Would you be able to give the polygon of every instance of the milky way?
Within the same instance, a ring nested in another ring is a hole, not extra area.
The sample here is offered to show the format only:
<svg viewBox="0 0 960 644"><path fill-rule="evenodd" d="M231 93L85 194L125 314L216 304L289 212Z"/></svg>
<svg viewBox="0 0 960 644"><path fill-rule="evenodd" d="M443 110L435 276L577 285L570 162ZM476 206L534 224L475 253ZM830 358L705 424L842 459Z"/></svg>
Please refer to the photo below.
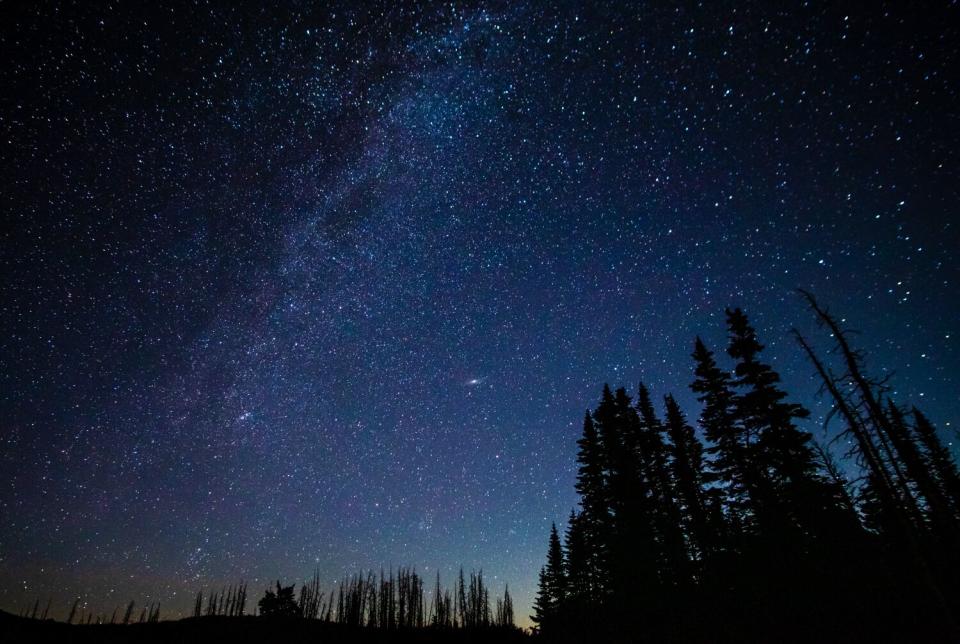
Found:
<svg viewBox="0 0 960 644"><path fill-rule="evenodd" d="M892 4L857 14L812 3L713 3L670 6L593 3L473 3L369 6L295 3L274 11L207 3L143 7L82 2L3 6L0 132L3 218L0 300L0 607L13 610L52 594L58 616L78 594L95 610L160 600L167 616L189 608L195 591L237 581L304 580L316 567L329 582L362 568L407 564L448 577L460 566L483 569L497 591L507 582L526 615L552 520L561 523L574 505L574 459L582 415L606 382L634 389L642 379L658 397L672 390L694 417L689 355L695 335L721 346L723 307L737 305L750 312L793 396L816 411L806 428L818 435L825 407L788 331L795 325L820 338L793 289L806 286L862 333L857 339L878 371L894 370L898 398L922 406L947 433L956 426L958 339L958 7L946 1L917 16Z"/></svg>

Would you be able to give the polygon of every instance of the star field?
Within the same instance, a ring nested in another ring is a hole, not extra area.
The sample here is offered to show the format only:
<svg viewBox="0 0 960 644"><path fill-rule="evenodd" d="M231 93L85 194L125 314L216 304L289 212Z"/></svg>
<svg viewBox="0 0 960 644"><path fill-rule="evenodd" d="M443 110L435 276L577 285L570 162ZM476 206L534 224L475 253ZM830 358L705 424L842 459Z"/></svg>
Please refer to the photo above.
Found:
<svg viewBox="0 0 960 644"><path fill-rule="evenodd" d="M855 12L816 2L780 3L292 3L275 10L210 2L134 5L65 2L0 7L0 175L3 179L0 314L0 607L11 610L53 594L55 616L79 594L98 612L131 600L162 602L165 617L190 609L195 591L247 578L257 593L273 579L301 582L317 567L329 582L361 568L408 564L449 579L459 565L483 569L496 592L509 582L521 616L528 613L551 521L563 521L574 504L574 456L584 408L594 404L605 381L634 390L642 379L658 398L672 391L694 418L690 353L697 333L720 349L724 306L741 306L752 316L789 391L816 412L806 428L818 435L825 412L812 372L787 335L793 325L821 339L793 289L807 287L855 327L872 367L896 371L897 397L922 407L953 441L960 390L958 335L958 9L955 2L932 3L924 10L883 2Z"/></svg>

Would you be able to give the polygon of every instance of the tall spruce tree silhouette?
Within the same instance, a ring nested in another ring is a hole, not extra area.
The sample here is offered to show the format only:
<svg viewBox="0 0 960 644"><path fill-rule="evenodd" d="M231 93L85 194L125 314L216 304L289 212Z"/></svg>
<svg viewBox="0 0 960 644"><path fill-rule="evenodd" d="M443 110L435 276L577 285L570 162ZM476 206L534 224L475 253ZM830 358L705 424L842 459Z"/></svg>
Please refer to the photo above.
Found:
<svg viewBox="0 0 960 644"><path fill-rule="evenodd" d="M733 385L737 394L734 399L735 416L744 429L752 448L750 456L759 477L763 511L759 516L759 538L751 544L751 558L759 569L752 575L754 584L762 583L766 592L781 599L772 615L779 621L799 621L806 618L824 620L829 618L822 601L813 599L815 589L847 578L836 569L845 561L837 550L849 555L857 528L852 517L845 517L841 499L822 473L813 448L811 434L797 428L796 421L809 417L809 412L799 404L788 402L786 392L780 389L780 374L759 358L764 349L742 309L726 310L730 342L727 352L735 361Z"/></svg>
<svg viewBox="0 0 960 644"><path fill-rule="evenodd" d="M641 383L638 389L637 412L639 416L642 439L640 443L652 493L652 518L655 523L660 549L660 568L659 575L661 583L669 586L689 583L691 573L682 530L682 522L675 491L668 464L668 451L664 440L665 428L655 412L647 387Z"/></svg>
<svg viewBox="0 0 960 644"><path fill-rule="evenodd" d="M954 461L938 436L937 431L921 411L914 407L911 412L914 419L914 429L923 448L928 463L933 471L937 484L950 505L951 512L956 520L960 520L960 474Z"/></svg>
<svg viewBox="0 0 960 644"><path fill-rule="evenodd" d="M735 398L736 416L743 425L745 431L757 445L754 457L759 460L761 469L765 472L768 484L774 485L778 493L814 478L817 470L813 451L810 445L811 435L796 428L794 420L809 417L809 412L799 404L785 402L786 393L779 388L780 376L768 365L759 360L759 355L764 349L746 315L739 308L726 311L730 337L728 354L736 360L734 386L744 391Z"/></svg>
<svg viewBox="0 0 960 644"><path fill-rule="evenodd" d="M585 416L582 436L578 441L578 452L577 456L578 470L575 487L580 496L582 533L590 560L587 568L589 572L589 585L592 596L601 596L609 590L609 549L610 519L608 493L604 470L604 457L598 434L591 415L588 411Z"/></svg>
<svg viewBox="0 0 960 644"><path fill-rule="evenodd" d="M697 438L694 430L687 422L673 395L666 395L665 400L667 433L670 439L670 471L684 515L683 525L690 547L691 557L703 563L716 546L710 521L707 511L707 505L703 481L703 446Z"/></svg>
<svg viewBox="0 0 960 644"><path fill-rule="evenodd" d="M950 503L938 482L932 464L924 455L914 430L907 422L905 415L892 400L887 400L887 411L890 422L890 440L903 463L904 470L916 494L922 498L926 519L932 526L942 530L953 530L955 521Z"/></svg>
<svg viewBox="0 0 960 644"><path fill-rule="evenodd" d="M620 610L628 611L631 597L636 588L646 580L645 587L649 589L656 581L659 562L656 554L658 550L653 527L656 520L654 511L656 499L652 485L652 480L643 476L642 449L641 445L645 439L638 416L626 391L620 387L614 394L605 386L599 405L592 416L603 448L607 495L609 506L609 528L607 534L608 563L609 567L608 590ZM638 552L647 555L638 557Z"/></svg>
<svg viewBox="0 0 960 644"><path fill-rule="evenodd" d="M563 551L556 524L552 524L550 534L547 561L546 576L551 602L558 607L565 599L567 595L567 577Z"/></svg>
<svg viewBox="0 0 960 644"><path fill-rule="evenodd" d="M540 571L538 590L534 605L534 614L531 618L541 632L548 634L558 625L561 610L565 603L567 596L567 578L563 550L555 523L551 527L547 557L547 565Z"/></svg>
<svg viewBox="0 0 960 644"><path fill-rule="evenodd" d="M737 549L742 532L753 522L753 515L760 504L759 477L754 470L750 445L743 427L738 421L734 405L735 397L730 374L719 367L712 351L708 350L699 337L695 341L693 357L695 361L695 379L689 387L699 395L698 399L703 405L699 422L710 445L706 450L710 457L705 475L706 482L713 484L721 501L723 513L730 523L729 536L735 541L726 544L728 549Z"/></svg>
<svg viewBox="0 0 960 644"><path fill-rule="evenodd" d="M564 538L565 544L564 554L567 577L567 604L571 612L576 616L583 614L590 599L591 589L590 555L585 537L582 516L571 510Z"/></svg>

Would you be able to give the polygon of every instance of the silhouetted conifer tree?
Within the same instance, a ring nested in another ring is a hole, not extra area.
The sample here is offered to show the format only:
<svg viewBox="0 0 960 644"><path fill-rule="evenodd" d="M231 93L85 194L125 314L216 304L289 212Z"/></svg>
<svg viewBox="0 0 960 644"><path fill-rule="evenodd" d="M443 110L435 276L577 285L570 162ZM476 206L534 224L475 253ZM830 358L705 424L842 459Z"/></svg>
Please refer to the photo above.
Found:
<svg viewBox="0 0 960 644"><path fill-rule="evenodd" d="M548 632L556 628L558 617L567 597L567 580L563 550L555 523L550 532L546 566L540 572L538 590L534 605L534 614L530 617L542 632Z"/></svg>
<svg viewBox="0 0 960 644"><path fill-rule="evenodd" d="M614 393L605 385L600 402L592 416L600 441L606 506L605 523L598 539L604 545L603 593L615 595L618 600L626 600L629 594L628 590L645 578L649 586L656 582L662 549L656 539L655 527L662 527L654 486L657 477L644 473L643 454L652 455L641 450L641 442L646 439L641 429L640 421L629 397L622 387ZM627 610L627 605L622 605L620 610ZM637 556L638 552L647 556Z"/></svg>
<svg viewBox="0 0 960 644"><path fill-rule="evenodd" d="M530 618L534 625L535 630L542 634L546 634L550 632L554 613L549 587L549 583L547 579L546 566L542 566L538 574L538 586L532 607L533 613Z"/></svg>
<svg viewBox="0 0 960 644"><path fill-rule="evenodd" d="M750 449L744 430L738 422L734 405L735 398L731 376L717 365L713 352L709 351L698 336L695 342L695 349L692 355L696 363L695 374L696 378L690 388L699 395L698 399L703 405L699 422L710 445L706 451L711 456L704 480L717 486L716 496L721 500L722 512L736 528L735 532L741 532L752 522L751 511L758 506L758 477L751 462Z"/></svg>
<svg viewBox="0 0 960 644"><path fill-rule="evenodd" d="M927 519L938 528L952 530L954 523L952 507L937 479L935 470L922 452L918 439L914 436L913 429L909 426L903 413L892 400L887 400L887 407L891 441L903 466L905 472L914 487L915 493L922 497L926 508Z"/></svg>
<svg viewBox="0 0 960 644"><path fill-rule="evenodd" d="M640 426L640 461L644 464L651 495L650 516L654 523L660 551L659 579L661 584L669 586L688 583L690 579L690 569L680 513L674 482L670 476L667 447L664 440L665 428L656 414L647 388L642 383L638 390L637 410Z"/></svg>
<svg viewBox="0 0 960 644"><path fill-rule="evenodd" d="M550 533L546 571L546 581L552 604L559 606L565 600L567 593L567 578L562 547L556 525L552 524Z"/></svg>
<svg viewBox="0 0 960 644"><path fill-rule="evenodd" d="M697 438L693 429L687 422L674 397L668 394L665 398L667 432L670 439L670 469L684 515L683 521L693 558L702 559L707 556L715 544L708 515L703 480L704 463L703 458L703 446Z"/></svg>
<svg viewBox="0 0 960 644"><path fill-rule="evenodd" d="M608 549L610 529L610 520L608 492L604 473L605 467L603 450L591 415L588 411L585 417L582 437L578 441L577 461L579 465L576 483L576 491L580 494L582 511L581 516L584 539L587 545L590 558L589 567L591 595L602 595L609 587L609 557Z"/></svg>
<svg viewBox="0 0 960 644"><path fill-rule="evenodd" d="M954 461L949 452L938 436L936 430L926 417L914 406L912 413L914 420L914 429L924 450L926 458L944 497L948 500L954 517L960 519L960 474Z"/></svg>
<svg viewBox="0 0 960 644"><path fill-rule="evenodd" d="M773 529L783 529L785 521L807 530L813 530L819 513L836 502L819 473L809 433L797 429L794 420L809 417L809 412L798 404L786 402L786 393L779 388L780 377L771 367L760 360L759 355L764 348L747 318L740 309L727 310L727 320L730 333L729 355L737 360L734 386L745 390L735 398L736 414L751 442L757 444L752 455L763 477L766 495L769 500L768 519L778 524Z"/></svg>
<svg viewBox="0 0 960 644"><path fill-rule="evenodd" d="M590 557L581 516L571 510L565 535L565 567L567 575L567 594L571 607L578 615L582 612L590 597L591 588Z"/></svg>

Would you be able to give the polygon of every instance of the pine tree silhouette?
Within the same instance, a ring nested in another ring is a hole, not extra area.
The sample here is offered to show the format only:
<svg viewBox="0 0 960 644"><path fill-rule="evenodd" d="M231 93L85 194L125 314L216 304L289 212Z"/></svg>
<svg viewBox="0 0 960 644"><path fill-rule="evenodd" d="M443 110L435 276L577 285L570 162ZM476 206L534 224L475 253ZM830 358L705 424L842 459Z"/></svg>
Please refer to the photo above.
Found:
<svg viewBox="0 0 960 644"><path fill-rule="evenodd" d="M668 585L685 584L690 581L690 569L683 531L681 516L668 462L668 451L664 440L665 428L657 416L652 403L648 389L641 383L638 390L637 411L639 415L641 440L641 460L645 465L652 495L651 514L656 526L657 539L660 545L660 580Z"/></svg>
<svg viewBox="0 0 960 644"><path fill-rule="evenodd" d="M767 519L776 523L767 528L781 530L789 523L796 527L809 529L812 518L824 505L816 497L827 492L824 482L819 476L814 452L810 445L811 435L796 428L794 420L809 417L809 412L798 404L785 402L786 394L777 386L781 378L770 366L760 361L758 356L764 350L745 314L739 309L727 310L727 320L730 333L729 355L737 360L734 385L744 391L735 398L736 416L743 426L749 441L756 446L752 455L761 474L767 505Z"/></svg>
<svg viewBox="0 0 960 644"><path fill-rule="evenodd" d="M932 465L923 455L919 442L912 429L908 424L904 414L892 400L887 400L887 407L891 442L916 493L922 497L926 510L927 520L939 527L949 529L953 527L954 519L951 505L938 482Z"/></svg>
<svg viewBox="0 0 960 644"><path fill-rule="evenodd" d="M552 604L559 606L565 599L567 595L567 578L562 547L556 525L552 524L550 533L546 571L546 580Z"/></svg>
<svg viewBox="0 0 960 644"><path fill-rule="evenodd" d="M924 450L927 461L933 472L942 494L947 500L953 515L955 519L960 520L960 475L955 462L947 449L940 440L934 427L929 421L915 406L911 411L914 419L914 429Z"/></svg>
<svg viewBox="0 0 960 644"><path fill-rule="evenodd" d="M673 395L666 395L665 400L667 433L670 439L670 470L685 517L684 525L690 544L691 553L694 558L702 560L708 557L716 546L716 541L707 510L707 505L703 479L704 464L703 455L703 446L697 438L694 430L687 422Z"/></svg>
<svg viewBox="0 0 960 644"><path fill-rule="evenodd" d="M591 596L590 554L588 550L588 544L585 537L582 516L571 510L565 534L565 567L567 575L567 598L571 609L578 615L583 612Z"/></svg>
<svg viewBox="0 0 960 644"><path fill-rule="evenodd" d="M550 585L547 578L546 567L542 566L538 574L538 586L532 607L533 613L530 617L536 631L542 634L549 634L554 626L555 608L552 604L552 599L550 593Z"/></svg>
<svg viewBox="0 0 960 644"><path fill-rule="evenodd" d="M609 589L609 551L610 521L608 491L604 471L605 467L603 451L591 414L587 411L584 421L583 435L578 441L577 461L579 465L575 488L581 498L581 508L582 533L589 555L589 584L592 595L601 595Z"/></svg>
<svg viewBox="0 0 960 644"><path fill-rule="evenodd" d="M705 475L705 482L716 485L716 497L720 499L721 511L731 523L730 532L741 534L753 520L752 516L760 505L759 478L751 461L751 448L744 430L737 420L731 376L717 365L713 352L709 351L698 336L695 342L695 349L692 355L696 363L695 374L696 378L690 388L699 395L698 399L703 405L699 422L710 445L706 451L710 457ZM737 548L732 543L728 547Z"/></svg>

